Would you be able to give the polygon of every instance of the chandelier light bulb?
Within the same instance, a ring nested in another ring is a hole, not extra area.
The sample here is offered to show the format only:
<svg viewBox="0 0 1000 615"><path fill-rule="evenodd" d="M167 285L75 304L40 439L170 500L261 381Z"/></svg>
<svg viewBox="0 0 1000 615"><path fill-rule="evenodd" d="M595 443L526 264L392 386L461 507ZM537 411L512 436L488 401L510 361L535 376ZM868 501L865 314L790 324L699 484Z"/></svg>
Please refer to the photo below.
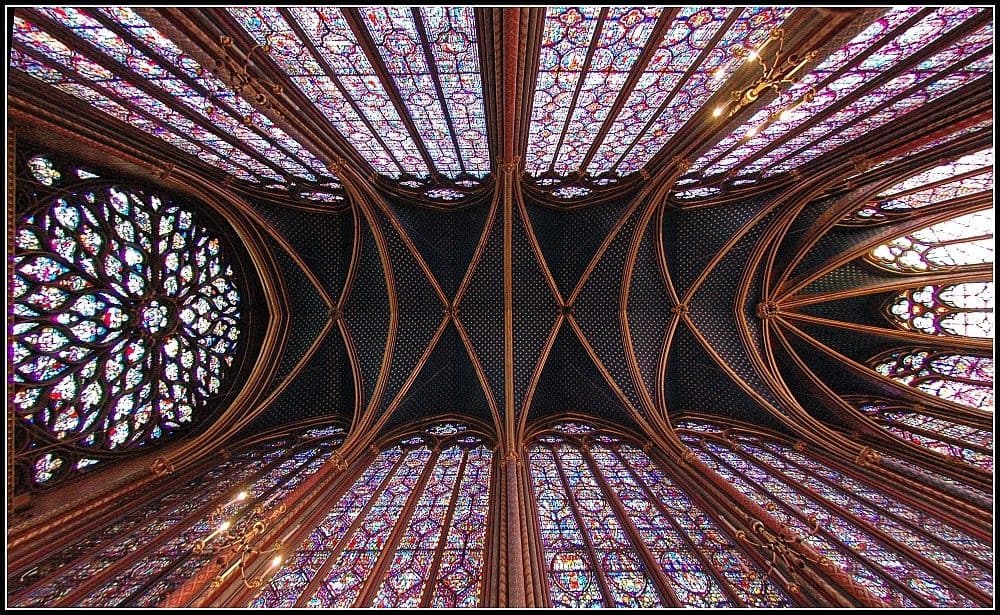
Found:
<svg viewBox="0 0 1000 615"><path fill-rule="evenodd" d="M245 500L248 496L248 494L246 491L242 491L237 495L236 499L237 501L241 501Z"/></svg>
<svg viewBox="0 0 1000 615"><path fill-rule="evenodd" d="M713 117L718 117L722 115L723 111L723 107L719 106L720 107L716 107L713 111Z"/></svg>
<svg viewBox="0 0 1000 615"><path fill-rule="evenodd" d="M277 555L272 558L270 565L272 568L276 568L280 566L282 562L282 557L283 556Z"/></svg>

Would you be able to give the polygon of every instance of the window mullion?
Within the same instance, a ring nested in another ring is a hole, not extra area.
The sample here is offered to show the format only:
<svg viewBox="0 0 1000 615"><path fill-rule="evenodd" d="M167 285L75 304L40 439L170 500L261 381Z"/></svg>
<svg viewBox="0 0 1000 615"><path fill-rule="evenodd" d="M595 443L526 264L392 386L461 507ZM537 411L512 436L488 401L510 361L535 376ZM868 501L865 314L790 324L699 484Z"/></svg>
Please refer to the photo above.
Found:
<svg viewBox="0 0 1000 615"><path fill-rule="evenodd" d="M457 501L460 493L469 455L469 450L463 450L462 458L456 476L455 483L443 521L441 531L433 560L429 569L425 587L419 604L419 608L427 608L430 604L437 586L437 576L450 533Z"/></svg>
<svg viewBox="0 0 1000 615"><path fill-rule="evenodd" d="M154 537L140 549L135 550L89 578L52 606L76 606L76 603L85 598L108 582L112 578L117 578L119 571L126 570L187 528L215 507L220 506L232 488L231 486L211 500L186 515L171 527ZM277 465L289 459L291 455L275 459L267 468L258 472L250 482L258 480ZM122 536L117 542L129 542L134 535L134 531ZM90 557L90 561L96 559L107 548L102 548ZM157 517L158 519L171 512L168 511ZM212 484L207 484L205 488L211 488ZM73 568L80 567L77 563ZM111 571L115 572L111 578Z"/></svg>
<svg viewBox="0 0 1000 615"><path fill-rule="evenodd" d="M390 470L386 474L376 490L371 495L355 519L338 541L328 557L320 567L299 596L294 604L294 608L304 607L308 601L316 592L325 580L337 559L348 543L350 538L361 524L374 504L389 485L393 477L408 456L408 451L402 451ZM357 478L346 488L352 490ZM364 469L358 473L358 477L363 475Z"/></svg>
<svg viewBox="0 0 1000 615"><path fill-rule="evenodd" d="M559 456L554 448L547 447L555 462L568 503L572 511L581 535L587 548L593 570L604 598L605 606L613 608L616 604L607 580L586 526L579 511L575 496L567 479Z"/></svg>
<svg viewBox="0 0 1000 615"><path fill-rule="evenodd" d="M887 574L881 565L856 551L846 544L838 537L820 525L819 533L833 546L847 558L852 559L885 581L887 585L893 586L897 591L904 594L919 606L927 607L932 606L925 598L911 590L897 579ZM803 523L809 523L806 513L782 500L776 498L768 491L758 487L757 492L762 494L792 517L796 517ZM715 460L719 465L727 467L730 471L739 476L751 486L755 481L707 448L700 448L703 452ZM819 506L824 507L814 500L810 491L802 495ZM741 451L731 449L749 463L753 463ZM767 508L764 504L759 503L762 507Z"/></svg>
<svg viewBox="0 0 1000 615"><path fill-rule="evenodd" d="M409 521L417 504L421 498L427 483L434 470L441 452L439 447L435 447L423 470L417 483L408 497L399 517L395 523L383 548L374 566L370 572L355 601L355 607L370 607L383 580L382 578L386 573L394 558L398 543L408 528Z"/></svg>
<svg viewBox="0 0 1000 615"><path fill-rule="evenodd" d="M589 446L581 446L580 450L587 465L603 493L606 500L611 506L625 530L628 537L641 558L663 601L674 607L684 606L674 592L669 581L664 574L655 558L643 540L628 513L617 496L607 483L602 473L590 454Z"/></svg>
<svg viewBox="0 0 1000 615"><path fill-rule="evenodd" d="M704 555L699 547L695 544L666 507L652 491L628 460L620 453L619 448L611 449L627 470L635 483L639 486L653 504L668 521L689 548L703 564L704 568L720 585L726 595L735 606L742 607L747 606L728 581ZM655 460L651 460L655 464Z"/></svg>

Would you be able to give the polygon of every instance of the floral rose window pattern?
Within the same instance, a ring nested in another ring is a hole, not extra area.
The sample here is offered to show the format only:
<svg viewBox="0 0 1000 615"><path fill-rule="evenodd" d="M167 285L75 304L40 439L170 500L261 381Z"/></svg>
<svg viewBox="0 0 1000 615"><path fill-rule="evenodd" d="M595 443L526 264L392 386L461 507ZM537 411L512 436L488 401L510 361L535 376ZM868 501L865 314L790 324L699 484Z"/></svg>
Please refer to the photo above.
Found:
<svg viewBox="0 0 1000 615"><path fill-rule="evenodd" d="M220 392L240 337L240 293L218 239L197 222L195 215L167 197L139 188L94 180L57 192L18 220L12 281L13 301L12 347L15 410L32 432L66 445L102 452L132 450L191 423L199 409ZM51 451L32 461L31 479L36 485L49 481L71 460ZM36 155L28 168L40 184L58 183L59 174Z"/></svg>

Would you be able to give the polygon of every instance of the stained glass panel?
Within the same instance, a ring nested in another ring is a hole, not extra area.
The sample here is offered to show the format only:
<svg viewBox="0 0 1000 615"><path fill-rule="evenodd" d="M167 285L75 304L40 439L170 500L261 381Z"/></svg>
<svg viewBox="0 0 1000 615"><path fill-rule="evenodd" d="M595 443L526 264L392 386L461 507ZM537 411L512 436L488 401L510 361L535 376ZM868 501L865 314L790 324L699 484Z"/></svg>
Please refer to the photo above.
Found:
<svg viewBox="0 0 1000 615"><path fill-rule="evenodd" d="M607 117L615 100L644 48L663 9L655 7L634 7L620 6L610 8L594 41L591 59L586 71L579 83L579 91L565 127L565 136L558 151L545 153L554 160L553 169L557 174L563 175L578 169Z"/></svg>
<svg viewBox="0 0 1000 615"><path fill-rule="evenodd" d="M55 440L106 451L135 449L190 424L199 412L220 390L240 338L240 292L219 240L200 224L197 216L167 197L120 185L101 185L51 197L35 214L19 220L13 264L14 327L11 347L14 361L15 408L20 418L47 431ZM63 462L57 457L44 457L35 463L37 483L47 481Z"/></svg>
<svg viewBox="0 0 1000 615"><path fill-rule="evenodd" d="M904 273L920 273L929 271L948 270L957 267L990 263L994 262L994 210L990 209L963 215L908 234L876 247L866 257L870 262L887 269Z"/></svg>
<svg viewBox="0 0 1000 615"><path fill-rule="evenodd" d="M807 543L839 564L874 594L895 605L913 604L975 606L974 600L958 591L942 575L940 566L970 578L982 588L991 584L990 564L952 549L963 544L969 537L957 542L950 540L956 530L940 532L945 526L941 521L917 512L873 486L864 484L833 469L816 459L783 445L762 441L755 436L736 434L727 442L702 439L692 434L682 433L682 437L699 457L746 495L765 507L781 521L808 536ZM720 429L698 421L684 421L679 428L711 433ZM815 518L815 531L802 525ZM902 551L903 545L913 551Z"/></svg>
<svg viewBox="0 0 1000 615"><path fill-rule="evenodd" d="M91 12L70 8L38 8L40 12L58 24L64 25L79 38L79 47L94 57L104 56L115 67L113 72L68 47L27 20L17 17L16 37L25 47L11 65L86 101L117 118L155 135L241 178L258 182L263 178L282 183L286 181L283 172L312 183L317 174L330 175L318 159L200 66L130 8L119 8ZM172 109L162 101L166 96L183 104ZM120 35L109 28L113 24L119 25L126 34Z"/></svg>
<svg viewBox="0 0 1000 615"><path fill-rule="evenodd" d="M179 585L205 563L207 556L191 556L190 547L195 540L211 532L210 511L229 501L228 510L233 510L238 501L236 495L240 490L261 494L284 494L317 469L343 438L341 428L317 439L300 439L294 435L255 444L234 453L229 459L195 475L168 492L147 502L126 517L118 519L48 556L26 573L13 569L7 585L11 606L52 606L74 593L78 596L69 606L114 606L118 605L153 606L166 595L159 590L132 595L138 588L154 580L160 589ZM183 565L167 570L168 565L179 562Z"/></svg>
<svg viewBox="0 0 1000 615"><path fill-rule="evenodd" d="M987 430L972 427L938 417L925 414L915 408L896 406L884 401L866 401L858 404L858 408L864 413L875 419L889 431L900 438L953 458L967 462L989 471L993 471L993 433Z"/></svg>
<svg viewBox="0 0 1000 615"><path fill-rule="evenodd" d="M741 65L736 53L757 48L792 12L792 7L746 7L715 46L711 48L691 75L678 87L687 67L693 67L699 56L722 25L728 11L723 7L706 7L691 15L689 26L692 31L681 40L665 40L660 52L674 56L666 64L651 62L650 67L660 72L651 99L645 104L640 102L647 92L638 92L637 102L642 109L651 103L656 103L648 113L652 113L663 104L656 102L671 88L675 88L662 111L633 144L631 148L617 163L617 170L624 174L639 170L688 122L727 81ZM603 146L610 153L620 148L606 138Z"/></svg>
<svg viewBox="0 0 1000 615"><path fill-rule="evenodd" d="M402 171L418 175L428 175L428 169L404 123L369 60L344 17L343 9L292 7L288 11L309 40L289 39L283 44L290 49L284 53L303 54L303 42L308 42L310 51L314 50L330 76L340 84L344 96L355 104L337 101L343 107L337 110L327 105L320 107L333 118L355 115L354 106L362 113L373 131L395 158ZM345 131L337 127L360 152L370 149L354 131ZM262 27L271 29L275 16L271 16L268 24L258 25L255 35L260 43ZM228 9L235 14L246 13L249 9ZM332 88L340 95L341 88ZM389 171L390 176L397 175Z"/></svg>
<svg viewBox="0 0 1000 615"><path fill-rule="evenodd" d="M888 306L888 312L893 323L902 328L937 335L955 335L984 338L992 338L994 333L994 286L992 282L971 282L949 285L931 285L902 292Z"/></svg>
<svg viewBox="0 0 1000 615"><path fill-rule="evenodd" d="M552 451L543 445L531 448L530 463L547 574L549 582L549 598L553 607L580 608L606 606L591 556L579 524L573 513Z"/></svg>
<svg viewBox="0 0 1000 615"><path fill-rule="evenodd" d="M915 387L925 392L951 401L991 412L994 407L994 394L993 389L994 367L993 359L988 357L946 352L933 352L921 349L904 351L893 351L870 361L876 371L899 382Z"/></svg>
<svg viewBox="0 0 1000 615"><path fill-rule="evenodd" d="M569 113L572 98L582 76L588 48L595 34L599 9L595 7L563 7L546 9L536 88L534 97L525 162L527 172L537 175L547 170L552 163L554 154Z"/></svg>
<svg viewBox="0 0 1000 615"><path fill-rule="evenodd" d="M783 144L786 136L880 75L979 13L981 9L957 7L942 7L901 32L895 30L920 11L920 7L894 7L845 45L835 52L755 115L696 161L694 168L705 175L725 172L753 160L755 170L776 163L779 157L793 152L806 143ZM888 84L886 92L869 99L860 99L856 108L831 116L829 125L821 129L826 132L846 126L873 103L880 104L893 90L913 82L902 78ZM795 110L778 117L779 112L800 101L812 90L816 92L812 99L802 102ZM941 56L940 62L956 60L953 54ZM765 155L780 144L784 145L771 156Z"/></svg>
<svg viewBox="0 0 1000 615"><path fill-rule="evenodd" d="M683 607L791 605L787 597L724 535L710 518L642 451L588 425L574 422L554 425L551 432L536 437L537 444L530 449L532 479L549 582L549 597L553 606L672 604L675 597ZM654 565L672 586L669 599L662 595L648 569ZM649 555L649 561L640 553L644 548Z"/></svg>
<svg viewBox="0 0 1000 615"><path fill-rule="evenodd" d="M465 425L443 422L424 431L442 443L440 452L431 449L426 435L404 439L405 448L396 446L378 455L249 606L260 607L290 607L300 604L316 607L343 606L417 607L429 605L444 606L478 606L486 528L491 452L484 447L480 437L469 434ZM366 578L376 577L370 589L364 589Z"/></svg>

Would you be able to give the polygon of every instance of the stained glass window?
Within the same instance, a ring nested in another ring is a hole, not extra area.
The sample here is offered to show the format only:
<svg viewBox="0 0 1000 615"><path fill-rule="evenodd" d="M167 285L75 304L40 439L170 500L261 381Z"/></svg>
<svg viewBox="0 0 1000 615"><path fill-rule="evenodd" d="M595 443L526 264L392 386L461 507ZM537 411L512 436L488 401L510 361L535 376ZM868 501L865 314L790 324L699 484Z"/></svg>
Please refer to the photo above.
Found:
<svg viewBox="0 0 1000 615"><path fill-rule="evenodd" d="M236 177L259 184L267 182L283 185L289 182L312 184L320 177L331 178L323 163L180 49L130 8L99 9L39 8L35 11L20 9L14 20L14 42L11 58L11 66L84 101L115 118L162 139L213 166L225 170Z"/></svg>
<svg viewBox="0 0 1000 615"><path fill-rule="evenodd" d="M902 328L937 335L955 335L985 338L992 338L994 333L994 282L968 282L948 285L930 285L901 292L886 306L891 322Z"/></svg>
<svg viewBox="0 0 1000 615"><path fill-rule="evenodd" d="M884 400L864 400L857 403L859 409L882 425L891 433L904 440L992 472L994 466L993 457L993 435L991 431L966 425L936 416L929 415L917 408Z"/></svg>
<svg viewBox="0 0 1000 615"><path fill-rule="evenodd" d="M535 175L550 173L565 175L578 170L597 175L612 172L627 174L640 170L740 66L731 53L759 45L792 11L776 7L735 9L724 7L687 7L672 11L654 7L612 7L604 11L594 7L561 7L547 9L543 34L526 159L526 170ZM621 106L615 116L609 114L620 96ZM632 89L622 90L630 79L636 82ZM651 38L663 21L661 35Z"/></svg>
<svg viewBox="0 0 1000 615"><path fill-rule="evenodd" d="M775 607L791 605L787 597L720 529L716 524L646 453L621 439L579 423L565 423L536 438L529 452L531 479L543 549L549 600L554 607L723 606Z"/></svg>
<svg viewBox="0 0 1000 615"><path fill-rule="evenodd" d="M485 116L473 11L470 7L368 8L355 10L363 31L353 31L348 20L355 9L318 8L233 7L227 10L284 71L337 129L378 172L397 179L403 173L424 177L433 171L453 180L465 175L481 177L489 171ZM377 56L369 57L359 37L367 37ZM394 87L404 106L395 105L389 91ZM428 160L422 155L416 140L426 149ZM411 134L405 120L411 121L416 133ZM385 82L379 74L384 66Z"/></svg>
<svg viewBox="0 0 1000 615"><path fill-rule="evenodd" d="M36 154L27 161L27 172L18 187L32 203L17 222L12 282L12 342L14 406L19 420L34 433L32 447L61 448L32 460L31 483L44 486L78 466L77 459L135 450L189 425L221 391L241 338L241 292L220 240L204 226L204 218L171 197L141 188L99 179L77 180L70 165L55 165L48 155Z"/></svg>
<svg viewBox="0 0 1000 615"><path fill-rule="evenodd" d="M453 424L434 426L379 453L352 485L347 488L325 516L270 582L253 600L250 606L267 608L300 606L323 607L473 607L481 605L483 556L487 516L492 455L482 439L461 425Z"/></svg>
<svg viewBox="0 0 1000 615"><path fill-rule="evenodd" d="M984 194L993 190L993 149L989 149L967 155L914 176L895 185L879 194L851 216L855 219L882 220L894 214L947 202L960 197L965 197L976 194Z"/></svg>
<svg viewBox="0 0 1000 615"><path fill-rule="evenodd" d="M992 545L952 525L930 511L911 506L884 484L876 485L825 460L771 438L735 430L722 434L726 427L699 420L687 419L678 424L679 435L698 457L728 481L733 487L769 511L779 522L797 532L807 544L848 573L869 592L893 606L937 606L980 607L992 603Z"/></svg>
<svg viewBox="0 0 1000 615"><path fill-rule="evenodd" d="M958 267L990 263L994 262L994 209L959 216L930 226L908 234L876 247L865 258L879 267L903 273L919 273L931 271L948 270Z"/></svg>
<svg viewBox="0 0 1000 615"><path fill-rule="evenodd" d="M237 447L226 461L191 472L188 479L123 517L118 516L113 521L24 569L10 570L8 580L9 605L23 607L102 607L117 606L154 607L211 560L211 554L196 555L191 550L195 542L212 534L218 523L214 511L222 506L234 527L251 520L250 510L263 501L277 502L322 466L343 439L343 429L329 426L269 439Z"/></svg>
<svg viewBox="0 0 1000 615"><path fill-rule="evenodd" d="M992 23L963 36L949 35L959 26L979 14L982 9L963 7L941 7L913 23L908 21L920 12L920 7L894 7L829 57L696 161L694 169L704 176L737 170L742 175L761 171L765 175L790 170L972 81L992 73L992 57L987 48L992 41ZM919 58L915 65L872 89L863 87L908 58ZM935 53L931 43L943 38L958 39Z"/></svg>
<svg viewBox="0 0 1000 615"><path fill-rule="evenodd" d="M868 362L879 373L900 382L941 398L982 410L992 411L994 407L993 381L994 377L994 363L991 357L943 351L937 352L924 349L894 350L874 358Z"/></svg>

